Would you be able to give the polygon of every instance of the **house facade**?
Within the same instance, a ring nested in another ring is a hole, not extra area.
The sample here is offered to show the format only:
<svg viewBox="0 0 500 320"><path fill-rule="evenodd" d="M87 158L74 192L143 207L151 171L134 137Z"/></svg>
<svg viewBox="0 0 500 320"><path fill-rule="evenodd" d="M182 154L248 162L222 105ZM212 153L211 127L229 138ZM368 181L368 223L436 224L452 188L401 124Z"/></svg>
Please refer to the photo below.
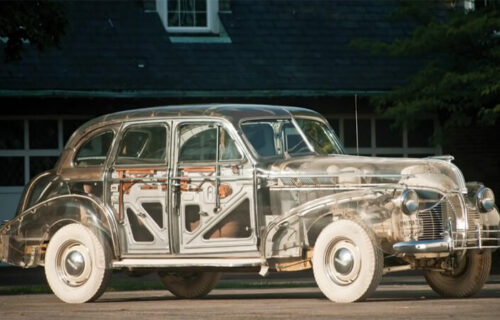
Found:
<svg viewBox="0 0 500 320"><path fill-rule="evenodd" d="M457 144L442 146L432 144L431 137L439 125L434 114L422 115L412 130L392 128L393 119L378 116L369 102L369 98L401 84L419 65L412 60L370 55L350 45L351 40L362 38L389 40L406 35L412 29L403 22L392 21L387 17L397 3L393 1L328 1L172 0L137 0L133 1L76 1L67 3L68 29L60 47L39 52L26 43L22 62L6 63L0 53L0 177L1 220L10 219L14 214L24 185L39 172L53 167L69 136L83 122L98 115L128 109L159 105L220 102L225 103L256 103L301 106L317 110L327 118L350 153L375 156L420 157L452 153L468 179L483 180L499 192L499 185L488 171L475 168L489 150L478 147L487 142L491 132L476 132L471 143L468 131L457 132Z"/></svg>

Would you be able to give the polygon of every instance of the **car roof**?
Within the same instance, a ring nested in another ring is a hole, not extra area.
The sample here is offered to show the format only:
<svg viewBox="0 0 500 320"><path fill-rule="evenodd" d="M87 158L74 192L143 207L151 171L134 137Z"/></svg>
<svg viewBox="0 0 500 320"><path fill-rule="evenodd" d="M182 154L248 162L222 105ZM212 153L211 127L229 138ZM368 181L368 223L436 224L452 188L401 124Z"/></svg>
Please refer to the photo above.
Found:
<svg viewBox="0 0 500 320"><path fill-rule="evenodd" d="M68 144L71 145L75 140L79 140L82 136L99 127L110 125L127 121L142 120L155 118L196 117L207 117L225 119L232 123L237 128L240 121L247 118L274 118L278 117L289 118L293 116L311 116L321 118L321 115L314 111L309 109L297 107L269 105L251 104L198 104L196 105L185 105L163 106L128 110L104 115L93 119L85 123L75 131Z"/></svg>

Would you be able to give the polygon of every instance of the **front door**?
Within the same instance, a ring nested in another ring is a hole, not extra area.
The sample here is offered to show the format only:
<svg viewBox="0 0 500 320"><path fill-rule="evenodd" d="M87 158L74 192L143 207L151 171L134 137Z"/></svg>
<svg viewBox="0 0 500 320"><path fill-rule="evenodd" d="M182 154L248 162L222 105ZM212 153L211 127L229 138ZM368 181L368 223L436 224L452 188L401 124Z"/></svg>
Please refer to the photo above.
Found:
<svg viewBox="0 0 500 320"><path fill-rule="evenodd" d="M167 254L171 252L169 242L169 222L167 211L168 178L169 174L168 163L168 126L165 122L149 123L145 124L138 123L129 125L123 129L112 168L110 189L111 193L111 203L115 211L119 225L121 249L125 255L144 254Z"/></svg>
<svg viewBox="0 0 500 320"><path fill-rule="evenodd" d="M179 242L175 251L182 253L225 253L229 254L255 252L257 240L255 227L256 223L255 218L252 166L245 158L239 146L222 124L215 122L181 122L176 125L174 141L178 149L174 157L175 163L173 182L173 211L175 215Z"/></svg>

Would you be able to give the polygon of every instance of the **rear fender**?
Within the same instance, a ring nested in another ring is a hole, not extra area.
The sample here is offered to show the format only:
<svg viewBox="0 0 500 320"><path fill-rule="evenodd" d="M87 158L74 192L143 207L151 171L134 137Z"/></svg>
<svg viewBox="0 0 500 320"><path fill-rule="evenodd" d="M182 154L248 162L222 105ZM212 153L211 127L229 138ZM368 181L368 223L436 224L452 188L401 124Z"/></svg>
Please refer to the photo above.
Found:
<svg viewBox="0 0 500 320"><path fill-rule="evenodd" d="M119 251L116 222L112 214L97 197L90 195L77 195L73 194L59 196L46 200L23 212L0 228L0 259L5 262L27 268L43 265L44 253L49 240L61 227L73 223L79 223L91 229L104 246L110 248L109 253L117 258Z"/></svg>

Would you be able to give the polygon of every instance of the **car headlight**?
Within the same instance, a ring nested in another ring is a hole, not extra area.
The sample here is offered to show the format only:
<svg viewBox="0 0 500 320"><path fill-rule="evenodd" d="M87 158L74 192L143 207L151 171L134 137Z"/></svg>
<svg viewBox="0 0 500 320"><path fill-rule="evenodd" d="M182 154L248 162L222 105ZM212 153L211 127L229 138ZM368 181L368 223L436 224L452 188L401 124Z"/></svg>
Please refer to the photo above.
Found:
<svg viewBox="0 0 500 320"><path fill-rule="evenodd" d="M418 211L419 205L419 198L417 193L413 190L409 189L405 189L402 194L401 197L401 204L403 212L408 215L412 214Z"/></svg>
<svg viewBox="0 0 500 320"><path fill-rule="evenodd" d="M489 211L494 208L495 202L495 197L493 191L489 188L484 187L480 188L476 194L477 203L480 209L484 211Z"/></svg>

